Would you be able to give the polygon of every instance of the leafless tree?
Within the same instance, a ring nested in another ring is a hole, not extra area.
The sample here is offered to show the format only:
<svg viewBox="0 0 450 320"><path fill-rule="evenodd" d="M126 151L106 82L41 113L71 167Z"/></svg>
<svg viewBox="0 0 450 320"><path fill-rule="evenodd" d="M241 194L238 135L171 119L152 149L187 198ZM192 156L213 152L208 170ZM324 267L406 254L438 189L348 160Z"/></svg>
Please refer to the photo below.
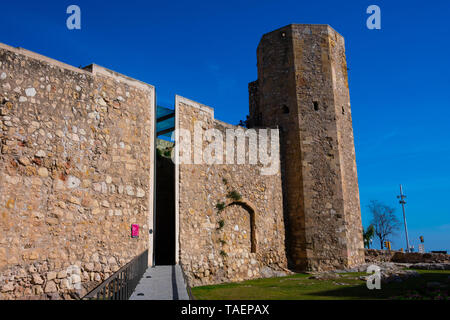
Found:
<svg viewBox="0 0 450 320"><path fill-rule="evenodd" d="M379 240L381 249L385 248L384 247L384 243L388 238L390 236L395 235L396 231L400 229L401 224L397 217L396 217L394 213L395 209L388 206L378 201L372 200L368 206L373 218L371 223L375 229L375 234Z"/></svg>

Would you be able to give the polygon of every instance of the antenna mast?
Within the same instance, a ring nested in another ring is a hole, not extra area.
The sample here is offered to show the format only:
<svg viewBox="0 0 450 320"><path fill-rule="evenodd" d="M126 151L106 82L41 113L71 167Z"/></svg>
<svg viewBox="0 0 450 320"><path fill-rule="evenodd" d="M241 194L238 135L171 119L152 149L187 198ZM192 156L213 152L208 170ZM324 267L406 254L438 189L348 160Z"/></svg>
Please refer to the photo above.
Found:
<svg viewBox="0 0 450 320"><path fill-rule="evenodd" d="M406 197L407 196L403 194L402 186L400 183L400 195L396 197L401 200L398 202L402 205L403 215L405 229L406 241L406 252L410 252L409 240L408 237L407 224L406 220L405 207L406 201L404 200Z"/></svg>

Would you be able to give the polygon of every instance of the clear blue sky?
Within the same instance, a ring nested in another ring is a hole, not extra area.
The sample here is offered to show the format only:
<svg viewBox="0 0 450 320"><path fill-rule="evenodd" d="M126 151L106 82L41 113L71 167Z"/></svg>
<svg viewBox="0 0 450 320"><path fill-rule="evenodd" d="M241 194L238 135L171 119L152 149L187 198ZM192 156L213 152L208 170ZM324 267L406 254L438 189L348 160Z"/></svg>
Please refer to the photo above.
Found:
<svg viewBox="0 0 450 320"><path fill-rule="evenodd" d="M450 141L449 127L450 119L450 4L449 0L433 1L364 1L270 1L266 0L188 1L87 1L83 0L59 1L3 1L1 7L0 42L28 49L76 66L83 66L95 63L157 86L159 104L172 106L175 93L214 107L217 119L236 124L248 113L247 83L256 79L256 48L261 37L265 33L291 23L308 23L329 24L345 37L346 42L350 87L363 221L366 227L371 217L366 207L372 198L397 208L397 214L401 219L401 210L396 197L401 182L407 195L407 216L411 241L417 249L418 237L424 235L427 250L450 250L450 212L448 200L450 196ZM72 4L80 5L82 12L82 31L69 31L66 27L66 8ZM367 30L366 25L366 7L375 3L381 8L382 30ZM394 248L405 247L403 231L394 240Z"/></svg>

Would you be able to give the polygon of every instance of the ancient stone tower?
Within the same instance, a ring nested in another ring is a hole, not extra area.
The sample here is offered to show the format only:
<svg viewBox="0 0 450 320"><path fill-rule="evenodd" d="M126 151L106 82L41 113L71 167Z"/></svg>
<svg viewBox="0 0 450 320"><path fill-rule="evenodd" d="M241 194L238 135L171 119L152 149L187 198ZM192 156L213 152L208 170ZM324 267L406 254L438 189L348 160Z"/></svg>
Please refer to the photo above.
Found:
<svg viewBox="0 0 450 320"><path fill-rule="evenodd" d="M257 50L258 80L249 84L250 100L250 125L256 127L280 127L281 158L284 210L287 223L287 245L291 267L298 270L322 270L364 263L362 231L353 134L348 85L344 38L328 25L289 25L263 36Z"/></svg>
<svg viewBox="0 0 450 320"><path fill-rule="evenodd" d="M344 44L344 39L327 25L290 25L263 36L258 48L258 80L250 84L250 126L265 128L280 127L281 165L276 160L276 172L269 175L260 174L266 164L250 162L250 151L257 143L244 128L215 119L213 108L177 95L173 109L157 106L155 87L97 65L80 69L23 49L0 44L0 299L36 298L67 299L83 296L137 257L148 260L148 265L180 264L192 286L284 275L288 266L296 270L323 270L352 266L364 262L360 209ZM226 145L228 132L236 134L230 141L237 146L248 133L248 163L229 163L226 157L213 163L196 161L194 157L208 151L211 132ZM182 146L182 156L193 155L195 160L172 163L158 147L157 138L175 130L184 131L168 145Z"/></svg>

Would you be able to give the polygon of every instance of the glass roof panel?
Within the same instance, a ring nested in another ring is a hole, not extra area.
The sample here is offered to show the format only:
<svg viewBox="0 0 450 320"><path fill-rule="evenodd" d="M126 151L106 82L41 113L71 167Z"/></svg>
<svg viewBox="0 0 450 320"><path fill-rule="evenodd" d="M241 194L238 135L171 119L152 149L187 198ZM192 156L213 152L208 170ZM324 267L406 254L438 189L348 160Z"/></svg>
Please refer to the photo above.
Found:
<svg viewBox="0 0 450 320"><path fill-rule="evenodd" d="M157 106L157 110L156 112L157 118L157 122L156 128L158 133L162 132L166 130L172 129L173 130L169 132L165 132L164 134L160 134L157 136L164 136L170 138L174 129L175 125L175 117L174 112L176 112L172 109L167 108L159 106ZM165 120L159 121L162 117ZM169 115L174 115L172 116Z"/></svg>
<svg viewBox="0 0 450 320"><path fill-rule="evenodd" d="M157 118L161 118L160 117L176 112L172 109L166 108L167 107L157 106L157 115L156 113Z"/></svg>

